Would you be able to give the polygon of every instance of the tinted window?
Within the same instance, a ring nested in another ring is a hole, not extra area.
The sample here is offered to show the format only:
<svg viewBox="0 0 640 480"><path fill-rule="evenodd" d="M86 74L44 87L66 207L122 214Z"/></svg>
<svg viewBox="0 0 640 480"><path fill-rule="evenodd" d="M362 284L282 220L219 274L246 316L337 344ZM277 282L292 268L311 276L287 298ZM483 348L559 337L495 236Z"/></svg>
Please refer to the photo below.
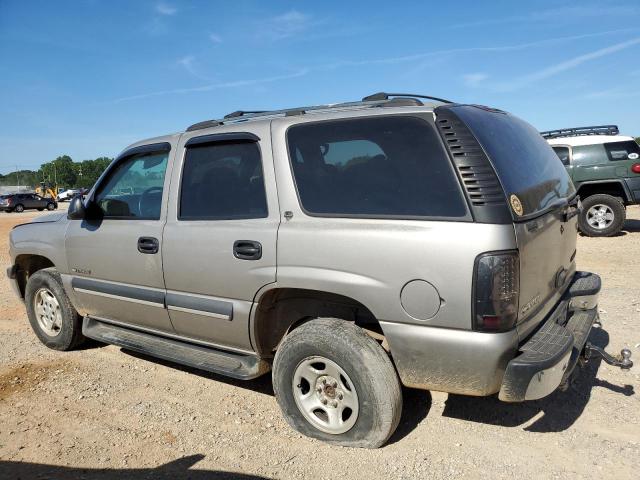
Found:
<svg viewBox="0 0 640 480"><path fill-rule="evenodd" d="M534 127L520 119L507 113L474 106L453 107L453 111L468 125L489 156L507 196L516 194L522 204L524 216L542 211L555 200L572 196L575 189L566 170L550 146Z"/></svg>
<svg viewBox="0 0 640 480"><path fill-rule="evenodd" d="M302 124L290 127L287 136L295 179L302 207L311 214L333 215L427 217L464 217L467 211L457 178L435 130L425 121L416 117L388 116Z"/></svg>
<svg viewBox="0 0 640 480"><path fill-rule="evenodd" d="M604 144L606 150L610 161L629 160L638 160L640 157L640 146L634 141L628 140L630 141L613 142Z"/></svg>
<svg viewBox="0 0 640 480"><path fill-rule="evenodd" d="M244 143L224 143L197 145L187 148L183 169L180 201L179 218L185 220L208 220L260 218L267 217L268 213L260 152L257 144L253 142Z"/></svg>
<svg viewBox="0 0 640 480"><path fill-rule="evenodd" d="M570 163L570 155L569 148L567 147L553 146L555 147L552 147L554 151L558 157L564 165L569 165Z"/></svg>
<svg viewBox="0 0 640 480"><path fill-rule="evenodd" d="M95 200L105 218L150 219L159 219L160 217L164 180L168 156L168 152L132 156L119 162L112 170L99 187Z"/></svg>
<svg viewBox="0 0 640 480"><path fill-rule="evenodd" d="M573 146L573 162L577 165L592 165L605 163L607 159L606 153L603 144L597 144L593 145Z"/></svg>

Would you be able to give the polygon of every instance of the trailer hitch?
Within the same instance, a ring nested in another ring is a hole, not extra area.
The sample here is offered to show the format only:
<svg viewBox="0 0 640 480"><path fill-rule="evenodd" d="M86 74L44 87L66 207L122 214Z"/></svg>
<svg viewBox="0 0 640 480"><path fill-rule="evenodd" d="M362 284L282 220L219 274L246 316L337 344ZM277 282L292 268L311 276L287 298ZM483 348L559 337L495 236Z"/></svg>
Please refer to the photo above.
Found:
<svg viewBox="0 0 640 480"><path fill-rule="evenodd" d="M588 361L593 356L600 356L607 364L618 367L624 370L629 370L633 365L631 358L632 352L627 348L622 349L618 357L614 357L599 347L587 342L584 348L583 358Z"/></svg>

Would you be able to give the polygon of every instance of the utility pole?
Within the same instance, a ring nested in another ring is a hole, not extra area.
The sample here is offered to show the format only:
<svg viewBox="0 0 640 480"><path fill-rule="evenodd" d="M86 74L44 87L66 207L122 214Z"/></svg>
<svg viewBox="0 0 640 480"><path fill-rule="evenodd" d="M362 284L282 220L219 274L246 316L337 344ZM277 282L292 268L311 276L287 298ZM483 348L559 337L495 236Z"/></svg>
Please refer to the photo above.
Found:
<svg viewBox="0 0 640 480"><path fill-rule="evenodd" d="M18 165L14 166L16 167L16 175L17 179L18 187L20 186L19 175L18 169ZM19 191L19 188L18 189Z"/></svg>

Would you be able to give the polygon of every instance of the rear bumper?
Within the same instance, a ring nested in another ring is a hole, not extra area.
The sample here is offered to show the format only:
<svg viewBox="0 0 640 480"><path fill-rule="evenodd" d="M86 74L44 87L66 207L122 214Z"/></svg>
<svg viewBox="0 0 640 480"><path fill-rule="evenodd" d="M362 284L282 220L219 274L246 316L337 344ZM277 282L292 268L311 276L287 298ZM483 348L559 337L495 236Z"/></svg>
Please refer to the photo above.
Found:
<svg viewBox="0 0 640 480"><path fill-rule="evenodd" d="M593 324L598 320L597 303L601 285L600 278L594 274L579 271L574 277L570 288L542 326L536 331L530 339L519 347L520 354L511 360L507 365L499 394L500 401L515 402L539 399L552 393L573 371L583 350Z"/></svg>
<svg viewBox="0 0 640 480"><path fill-rule="evenodd" d="M505 401L515 402L542 397L552 392L573 369L580 355L592 326L597 318L597 305L601 279L595 274L577 272L563 297L531 338L521 344L516 329L500 333L487 333L381 321L381 325L390 347L390 351L402 383L409 387L466 395L487 396L500 392L500 398ZM525 356L525 352L536 348L550 352L550 355L536 357L531 353ZM553 348L553 342L559 342L559 348ZM537 343L529 345L535 337ZM538 386L534 380L539 379Z"/></svg>

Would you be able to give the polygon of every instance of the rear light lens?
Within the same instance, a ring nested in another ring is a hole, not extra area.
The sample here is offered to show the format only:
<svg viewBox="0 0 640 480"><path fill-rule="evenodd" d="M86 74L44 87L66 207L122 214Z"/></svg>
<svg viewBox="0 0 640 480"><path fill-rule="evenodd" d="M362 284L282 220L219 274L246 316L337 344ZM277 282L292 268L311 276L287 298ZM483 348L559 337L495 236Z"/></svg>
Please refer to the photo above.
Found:
<svg viewBox="0 0 640 480"><path fill-rule="evenodd" d="M476 260L474 275L473 322L474 330L489 332L499 332L509 330L515 326L518 317L520 272L519 257L517 251L489 253L480 255Z"/></svg>
<svg viewBox="0 0 640 480"><path fill-rule="evenodd" d="M640 174L640 163L636 163L631 166L631 170L632 172Z"/></svg>

